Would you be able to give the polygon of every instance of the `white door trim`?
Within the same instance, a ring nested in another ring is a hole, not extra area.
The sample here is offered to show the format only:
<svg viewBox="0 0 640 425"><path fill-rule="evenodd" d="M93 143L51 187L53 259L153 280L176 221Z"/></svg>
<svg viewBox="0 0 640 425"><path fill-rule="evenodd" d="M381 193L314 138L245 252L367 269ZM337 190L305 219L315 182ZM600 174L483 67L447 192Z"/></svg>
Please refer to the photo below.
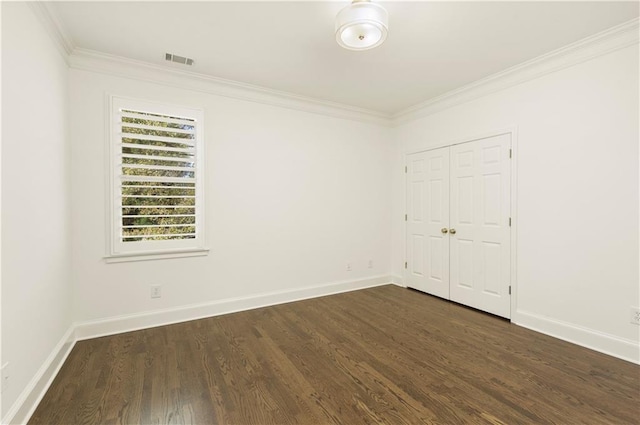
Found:
<svg viewBox="0 0 640 425"><path fill-rule="evenodd" d="M453 146L458 144L470 142L481 139L507 134L511 134L511 148L512 152L511 165L511 174L510 178L511 182L510 206L511 214L511 259L510 263L511 283L511 316L510 321L514 322L519 321L517 305L517 240L518 216L517 212L518 172L518 129L516 125L505 128L471 135L463 138L446 141L438 141L431 143L426 143L422 147L405 150L403 154L403 168L406 170L409 155L430 150ZM405 173L404 177L403 192L404 197L403 201L405 212L407 212L408 204L408 196L407 192L408 174ZM403 227L403 257L407 262L407 222L404 222ZM407 270L403 268L402 274L403 278L404 286L406 286L406 276Z"/></svg>

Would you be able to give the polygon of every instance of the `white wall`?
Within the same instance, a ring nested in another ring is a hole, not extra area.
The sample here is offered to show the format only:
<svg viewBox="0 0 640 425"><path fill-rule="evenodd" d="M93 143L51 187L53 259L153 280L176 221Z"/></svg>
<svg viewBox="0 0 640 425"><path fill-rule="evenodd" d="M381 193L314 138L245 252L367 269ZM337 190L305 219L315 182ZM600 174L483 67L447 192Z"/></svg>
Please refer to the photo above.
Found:
<svg viewBox="0 0 640 425"><path fill-rule="evenodd" d="M546 76L443 111L400 126L396 134L397 150L394 178L394 219L404 213L404 176L401 172L405 153L446 141L458 141L488 132L516 126L518 142L517 163L517 311L512 313L514 321L575 342L638 361L639 327L630 323L630 307L639 305L638 244L638 148L639 144L638 47L634 45ZM393 220L393 273L401 277L404 258L404 222Z"/></svg>
<svg viewBox="0 0 640 425"><path fill-rule="evenodd" d="M71 135L72 142L73 270L75 318L80 322L222 300L297 289L390 274L391 179L390 158L393 154L389 128L233 99L136 80L73 69L70 75ZM107 213L106 92L113 94L205 109L207 239L211 251L209 256L152 261L105 264ZM162 284L162 298L150 300L149 289L150 284ZM353 264L352 272L345 271L347 261ZM375 263L372 269L366 268L369 258Z"/></svg>
<svg viewBox="0 0 640 425"><path fill-rule="evenodd" d="M10 363L10 376L8 385L2 396L2 418L6 415L24 390L33 379L71 325L70 236L69 215L69 147L67 133L68 107L67 66L35 15L26 4L2 2L2 266L2 360Z"/></svg>
<svg viewBox="0 0 640 425"><path fill-rule="evenodd" d="M2 359L11 363L11 383L2 396L4 415L37 376L73 321L83 322L299 289L402 273L403 251L404 153L445 141L453 141L516 125L518 129L517 311L512 312L515 322L623 357L637 357L638 327L629 323L629 306L639 304L638 247L638 54L636 45L404 125L395 129L233 99L164 85L76 69L69 71L45 31L25 4L2 2L2 231ZM202 108L206 115L206 157L207 235L211 252L206 257L105 264L107 225L106 93ZM149 284L163 284L163 298L150 300ZM353 264L353 272L345 271L347 261ZM67 142L67 117L71 138Z"/></svg>

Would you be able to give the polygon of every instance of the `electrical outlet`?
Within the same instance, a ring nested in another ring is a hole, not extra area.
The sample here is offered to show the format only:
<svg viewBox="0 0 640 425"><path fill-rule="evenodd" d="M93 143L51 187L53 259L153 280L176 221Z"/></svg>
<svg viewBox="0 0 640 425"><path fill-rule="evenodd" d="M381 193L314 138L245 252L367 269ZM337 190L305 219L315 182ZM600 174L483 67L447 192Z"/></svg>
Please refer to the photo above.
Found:
<svg viewBox="0 0 640 425"><path fill-rule="evenodd" d="M631 307L630 321L633 324L640 325L640 308L635 307Z"/></svg>
<svg viewBox="0 0 640 425"><path fill-rule="evenodd" d="M153 298L161 298L161 285L151 285L150 297Z"/></svg>
<svg viewBox="0 0 640 425"><path fill-rule="evenodd" d="M371 269L373 268L373 262L374 261L370 260L368 262L368 268Z"/></svg>
<svg viewBox="0 0 640 425"><path fill-rule="evenodd" d="M10 364L8 362L1 366L1 384L0 393L2 393L5 391L9 384L10 379L10 375L9 373L10 371L9 366Z"/></svg>
<svg viewBox="0 0 640 425"><path fill-rule="evenodd" d="M351 263L347 263L346 266L346 270L348 271L352 271L352 265Z"/></svg>

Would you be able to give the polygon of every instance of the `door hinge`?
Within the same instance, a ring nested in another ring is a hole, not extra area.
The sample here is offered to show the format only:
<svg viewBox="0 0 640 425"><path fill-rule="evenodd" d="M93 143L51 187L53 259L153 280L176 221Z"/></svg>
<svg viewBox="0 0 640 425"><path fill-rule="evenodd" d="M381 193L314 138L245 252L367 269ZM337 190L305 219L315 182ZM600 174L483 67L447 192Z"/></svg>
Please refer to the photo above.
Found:
<svg viewBox="0 0 640 425"><path fill-rule="evenodd" d="M512 149L509 149L509 158L512 158Z"/></svg>
<svg viewBox="0 0 640 425"><path fill-rule="evenodd" d="M511 286L509 286L509 295L511 295Z"/></svg>
<svg viewBox="0 0 640 425"><path fill-rule="evenodd" d="M406 165L404 168L405 173L409 172L408 171L408 167Z"/></svg>
<svg viewBox="0 0 640 425"><path fill-rule="evenodd" d="M406 261L405 260L404 267L406 269L407 269L407 265L408 265Z"/></svg>
<svg viewBox="0 0 640 425"><path fill-rule="evenodd" d="M512 224L512 222L511 217L509 217L509 222L508 220L509 226L510 228Z"/></svg>
<svg viewBox="0 0 640 425"><path fill-rule="evenodd" d="M409 220L408 219L408 215L406 213L404 216L405 221Z"/></svg>

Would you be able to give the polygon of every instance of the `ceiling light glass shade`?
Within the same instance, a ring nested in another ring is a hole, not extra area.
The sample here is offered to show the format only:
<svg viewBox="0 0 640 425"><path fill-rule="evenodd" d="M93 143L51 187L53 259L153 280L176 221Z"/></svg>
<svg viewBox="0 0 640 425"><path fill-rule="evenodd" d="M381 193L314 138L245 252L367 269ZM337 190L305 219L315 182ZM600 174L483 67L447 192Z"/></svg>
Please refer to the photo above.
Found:
<svg viewBox="0 0 640 425"><path fill-rule="evenodd" d="M336 18L335 29L336 27L336 41L343 47L350 50L365 50L373 48L383 43L387 37L388 29L388 13L382 6L372 3L367 0L354 0L352 4L339 12Z"/></svg>

